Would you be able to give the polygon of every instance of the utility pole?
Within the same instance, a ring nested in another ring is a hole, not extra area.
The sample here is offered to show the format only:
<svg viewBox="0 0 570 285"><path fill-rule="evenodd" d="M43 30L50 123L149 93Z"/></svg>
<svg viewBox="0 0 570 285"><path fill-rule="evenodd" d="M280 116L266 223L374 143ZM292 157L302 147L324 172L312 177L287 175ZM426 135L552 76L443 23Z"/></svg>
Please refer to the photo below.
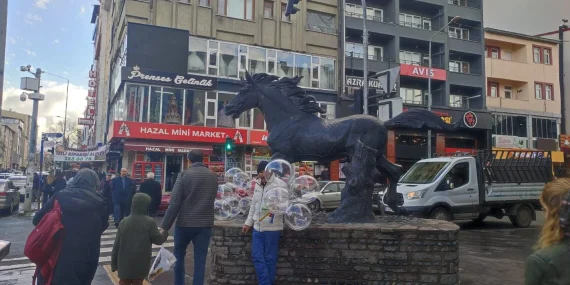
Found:
<svg viewBox="0 0 570 285"><path fill-rule="evenodd" d="M369 86L368 81L368 42L367 19L367 13L366 0L361 0L362 4L363 12L363 57L364 55L363 64L364 73L363 80L364 87L363 90L363 114L368 115L368 90Z"/></svg>
<svg viewBox="0 0 570 285"><path fill-rule="evenodd" d="M1 116L2 112L3 90L4 76L5 56L6 46L7 24L8 0L0 0L0 118Z"/></svg>
<svg viewBox="0 0 570 285"><path fill-rule="evenodd" d="M560 133L568 133L566 123L567 116L566 115L566 110L565 85L564 81L565 79L564 68L565 70L564 62L565 58L564 57L564 33L568 26L568 20L563 19L558 31L559 41L559 77L561 100L561 118Z"/></svg>

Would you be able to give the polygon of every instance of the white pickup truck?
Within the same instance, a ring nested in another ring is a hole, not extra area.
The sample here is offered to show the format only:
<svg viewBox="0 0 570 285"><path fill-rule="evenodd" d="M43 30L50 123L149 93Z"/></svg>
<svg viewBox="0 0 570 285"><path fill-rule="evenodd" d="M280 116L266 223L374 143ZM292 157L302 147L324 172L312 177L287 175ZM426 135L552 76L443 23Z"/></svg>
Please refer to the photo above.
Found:
<svg viewBox="0 0 570 285"><path fill-rule="evenodd" d="M400 179L397 189L400 204L411 214L418 217L446 220L461 220L470 219L477 222L481 222L488 216L493 216L501 219L506 215L515 227L528 227L536 217L535 209L540 209L539 197L545 184L553 179L551 156L549 152L539 151L493 151L474 155L457 155L427 159L418 162Z"/></svg>

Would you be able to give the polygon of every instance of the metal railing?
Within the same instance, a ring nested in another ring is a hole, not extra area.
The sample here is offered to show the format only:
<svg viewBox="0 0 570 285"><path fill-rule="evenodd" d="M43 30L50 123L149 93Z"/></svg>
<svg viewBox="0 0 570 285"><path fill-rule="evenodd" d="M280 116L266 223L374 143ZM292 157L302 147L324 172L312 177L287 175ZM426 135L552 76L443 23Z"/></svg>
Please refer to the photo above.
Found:
<svg viewBox="0 0 570 285"><path fill-rule="evenodd" d="M389 23L390 21L390 19L385 17L377 17L372 15L368 15L367 13L367 20L372 20L370 21ZM361 13L349 12L345 12L345 15L348 17L358 18L362 19L363 18L363 14Z"/></svg>
<svg viewBox="0 0 570 285"><path fill-rule="evenodd" d="M452 26L448 27L448 37L451 38L468 41L477 42L482 42L481 29L476 27L472 27L464 25L461 25L457 26ZM452 28L457 28L468 31L467 33L461 32L463 31L455 32L451 32L449 28L454 29Z"/></svg>
<svg viewBox="0 0 570 285"><path fill-rule="evenodd" d="M481 9L481 0L448 0L448 4L457 6L473 8L477 9Z"/></svg>
<svg viewBox="0 0 570 285"><path fill-rule="evenodd" d="M473 75L482 75L482 70L478 69L470 68L468 69L456 67L449 67L448 69L450 72L457 73Z"/></svg>
<svg viewBox="0 0 570 285"><path fill-rule="evenodd" d="M398 63L403 64L420 66L427 67L429 67L429 63L428 61L416 62L418 61L402 60L398 60ZM432 68L444 69L444 66L438 62L436 62L432 61Z"/></svg>
<svg viewBox="0 0 570 285"><path fill-rule="evenodd" d="M423 23L419 24L417 24L410 22L404 21L400 21L399 24L401 26L414 28L418 29L429 30L434 30L434 26L433 28L431 24L427 28Z"/></svg>
<svg viewBox="0 0 570 285"><path fill-rule="evenodd" d="M364 58L364 54L351 52L346 51L345 54L346 58L347 57L362 59ZM377 56L372 54L368 54L368 58L369 60L380 61L384 61L384 59L383 57L379 57Z"/></svg>

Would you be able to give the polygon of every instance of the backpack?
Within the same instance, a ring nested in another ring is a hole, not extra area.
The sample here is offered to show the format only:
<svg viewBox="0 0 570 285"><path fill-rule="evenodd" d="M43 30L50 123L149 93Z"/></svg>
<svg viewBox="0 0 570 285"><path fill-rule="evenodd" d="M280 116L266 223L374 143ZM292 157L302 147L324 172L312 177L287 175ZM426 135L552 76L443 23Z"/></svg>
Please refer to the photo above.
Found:
<svg viewBox="0 0 570 285"><path fill-rule="evenodd" d="M54 199L54 204L53 209L46 214L44 216L28 237L25 245L24 252L25 256L29 258L29 260L37 265L41 270L42 275L45 279L48 285L51 283L51 278L53 270L55 267L60 250L63 238L62 237L64 227L61 220L61 209L57 199ZM34 283L35 281L36 275L34 275Z"/></svg>

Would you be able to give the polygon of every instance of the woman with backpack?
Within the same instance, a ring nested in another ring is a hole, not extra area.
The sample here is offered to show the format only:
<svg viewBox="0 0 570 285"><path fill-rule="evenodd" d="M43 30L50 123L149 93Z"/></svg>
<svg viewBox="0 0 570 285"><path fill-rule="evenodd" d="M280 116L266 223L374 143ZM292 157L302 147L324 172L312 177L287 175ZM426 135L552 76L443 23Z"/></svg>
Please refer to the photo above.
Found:
<svg viewBox="0 0 570 285"><path fill-rule="evenodd" d="M56 201L61 210L61 223L64 229L53 238L61 238L61 243L57 260L48 260L54 263L53 270L41 270L50 264L38 264L37 273L37 285L44 285L51 277L51 284L91 284L97 269L99 260L101 236L108 226L108 212L106 208L106 202L96 190L99 185L98 175L92 169L81 169L75 176L72 182L64 189L56 193L41 210L37 212L33 219L33 224L37 226L44 216L49 217L48 213L53 209Z"/></svg>

